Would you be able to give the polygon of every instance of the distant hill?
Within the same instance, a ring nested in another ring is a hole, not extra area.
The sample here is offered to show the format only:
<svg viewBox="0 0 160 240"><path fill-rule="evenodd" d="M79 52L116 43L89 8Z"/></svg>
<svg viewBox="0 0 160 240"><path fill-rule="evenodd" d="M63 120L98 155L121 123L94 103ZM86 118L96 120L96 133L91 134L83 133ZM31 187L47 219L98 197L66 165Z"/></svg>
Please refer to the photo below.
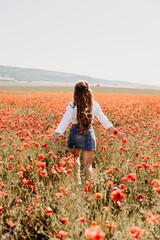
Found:
<svg viewBox="0 0 160 240"><path fill-rule="evenodd" d="M11 82L25 82L32 83L37 82L42 83L43 82L51 83L64 84L72 84L79 80L85 80L89 82L89 84L94 85L102 86L119 87L140 88L151 88L160 89L160 86L153 86L138 84L133 83L126 81L114 81L91 77L89 76L70 73L66 73L62 72L45 70L38 69L24 68L16 67L4 66L0 65L0 83Z"/></svg>

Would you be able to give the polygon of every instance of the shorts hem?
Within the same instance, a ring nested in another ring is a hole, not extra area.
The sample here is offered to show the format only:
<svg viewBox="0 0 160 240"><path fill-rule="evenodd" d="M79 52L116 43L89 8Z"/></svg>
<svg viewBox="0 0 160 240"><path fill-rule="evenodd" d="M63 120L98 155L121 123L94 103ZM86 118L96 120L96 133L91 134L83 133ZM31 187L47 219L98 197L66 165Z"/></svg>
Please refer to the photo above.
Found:
<svg viewBox="0 0 160 240"><path fill-rule="evenodd" d="M86 150L91 151L96 151L95 147L94 149L88 149L84 148L86 149L80 148L76 148L68 147L68 149L72 149L73 151L73 149L78 150L84 150L88 151Z"/></svg>

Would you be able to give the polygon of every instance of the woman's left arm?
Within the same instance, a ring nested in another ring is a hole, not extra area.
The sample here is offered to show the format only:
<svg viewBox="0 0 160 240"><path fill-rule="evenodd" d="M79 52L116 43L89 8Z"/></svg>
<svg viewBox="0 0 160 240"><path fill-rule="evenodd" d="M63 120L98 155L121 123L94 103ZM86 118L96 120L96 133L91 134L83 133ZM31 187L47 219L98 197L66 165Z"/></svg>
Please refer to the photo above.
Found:
<svg viewBox="0 0 160 240"><path fill-rule="evenodd" d="M120 140L124 140L125 136L124 138L124 133L122 133L116 130L113 125L109 120L106 115L105 115L101 109L101 108L97 102L95 104L96 108L95 115L99 121L100 121L104 128L108 130L115 135L117 135L117 136Z"/></svg>

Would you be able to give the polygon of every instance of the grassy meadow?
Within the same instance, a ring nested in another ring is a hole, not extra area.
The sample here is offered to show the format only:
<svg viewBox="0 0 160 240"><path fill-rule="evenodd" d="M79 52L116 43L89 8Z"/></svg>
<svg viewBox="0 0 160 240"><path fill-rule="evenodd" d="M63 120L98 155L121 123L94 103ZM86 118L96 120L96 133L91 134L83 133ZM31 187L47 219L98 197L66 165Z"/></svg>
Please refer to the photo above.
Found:
<svg viewBox="0 0 160 240"><path fill-rule="evenodd" d="M154 90L92 87L94 94L94 98L100 105L103 111L118 130L126 134L127 142L122 142L105 130L95 118L93 125L97 142L97 150L95 154L93 165L94 173L92 181L84 181L82 185L78 185L76 179L75 160L67 148L66 144L69 126L63 136L59 137L57 144L53 145L51 141L51 134L59 123L68 103L72 100L73 88L69 87L48 87L0 86L0 214L0 239L23 240L43 239L48 240L83 240L87 239L96 240L127 240L131 239L152 240L159 240L160 232L160 115L160 91Z"/></svg>

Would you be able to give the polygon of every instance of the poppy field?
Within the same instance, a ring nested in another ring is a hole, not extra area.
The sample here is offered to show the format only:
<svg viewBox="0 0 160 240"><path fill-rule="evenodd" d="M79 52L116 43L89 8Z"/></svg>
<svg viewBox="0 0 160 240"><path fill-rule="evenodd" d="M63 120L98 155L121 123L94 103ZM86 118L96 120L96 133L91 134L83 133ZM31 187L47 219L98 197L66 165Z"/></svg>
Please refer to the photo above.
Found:
<svg viewBox="0 0 160 240"><path fill-rule="evenodd" d="M127 141L122 142L103 128L96 118L93 124L95 132L97 144L93 165L94 174L92 181L85 181L80 186L76 180L75 158L69 151L66 145L69 126L64 135L60 136L55 146L51 140L51 135L59 123L69 101L73 98L73 92L29 92L0 90L0 235L0 239L10 239L31 240L35 239L54 240L83 240L87 239L96 240L127 240L131 239L160 240L160 95L94 93L94 98L100 105L103 111L116 128L126 134Z"/></svg>

